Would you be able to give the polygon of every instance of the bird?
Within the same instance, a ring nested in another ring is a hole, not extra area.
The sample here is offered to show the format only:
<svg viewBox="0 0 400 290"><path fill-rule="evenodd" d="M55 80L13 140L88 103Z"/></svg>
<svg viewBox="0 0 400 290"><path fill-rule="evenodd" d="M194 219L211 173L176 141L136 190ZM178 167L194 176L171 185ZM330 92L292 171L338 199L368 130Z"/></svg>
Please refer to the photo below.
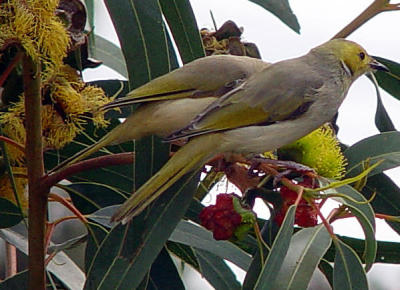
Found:
<svg viewBox="0 0 400 290"><path fill-rule="evenodd" d="M171 72L157 78L129 92L125 97L117 99L100 108L104 111L114 108L118 108L135 104L140 104L139 108L135 111L124 121L95 143L87 147L66 159L48 172L49 175L87 157L108 145L115 145L132 140L137 140L150 135L156 135L160 137L165 137L185 126L194 118L219 97L233 89L252 75L267 67L270 64L262 60L245 56L221 55L215 55L197 59Z"/></svg>
<svg viewBox="0 0 400 290"><path fill-rule="evenodd" d="M371 73L376 70L389 71L386 67L374 59L357 43L343 39L332 39L310 50L306 55L299 57L274 63L253 74L246 80L211 103L185 126L168 135L165 140L171 142L185 137L190 140L172 156L163 167L135 192L119 207L111 218L112 222L127 223L146 208L169 187L187 173L199 170L209 160L219 154L239 154L250 155L271 151L290 143L306 135L332 119L337 112L351 85L357 78L366 73Z"/></svg>

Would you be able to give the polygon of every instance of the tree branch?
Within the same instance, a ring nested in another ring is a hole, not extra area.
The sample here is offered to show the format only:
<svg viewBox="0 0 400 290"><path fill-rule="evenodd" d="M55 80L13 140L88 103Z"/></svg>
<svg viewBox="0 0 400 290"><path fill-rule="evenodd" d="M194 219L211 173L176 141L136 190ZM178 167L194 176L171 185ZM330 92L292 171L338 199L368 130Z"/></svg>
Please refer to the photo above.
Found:
<svg viewBox="0 0 400 290"><path fill-rule="evenodd" d="M40 181L44 173L42 146L42 139L41 116L40 70L39 63L35 62L30 56L24 55L23 60L23 75L25 102L26 130L26 144L25 148L28 177L29 195L29 225L28 229L29 253L29 289L45 289L45 229L47 213L47 195L50 189L41 187Z"/></svg>
<svg viewBox="0 0 400 290"><path fill-rule="evenodd" d="M350 23L335 35L332 39L339 38L345 38L365 23L378 14L385 11L392 11L400 9L399 4L389 4L390 0L374 0L374 2L368 7L358 16Z"/></svg>
<svg viewBox="0 0 400 290"><path fill-rule="evenodd" d="M109 166L121 165L132 164L135 158L134 153L130 152L121 153L103 156L98 157L82 161L57 171L50 175L45 175L42 180L42 185L48 188L50 188L62 180L68 177L81 172L98 168Z"/></svg>

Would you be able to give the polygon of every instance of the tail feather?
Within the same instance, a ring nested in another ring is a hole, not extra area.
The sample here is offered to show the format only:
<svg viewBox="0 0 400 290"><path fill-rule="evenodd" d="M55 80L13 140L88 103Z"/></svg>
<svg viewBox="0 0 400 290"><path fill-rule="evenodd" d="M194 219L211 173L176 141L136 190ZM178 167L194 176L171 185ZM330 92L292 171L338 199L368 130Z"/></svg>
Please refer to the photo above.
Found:
<svg viewBox="0 0 400 290"><path fill-rule="evenodd" d="M125 97L117 99L105 105L100 109L104 110L108 110L113 108L136 104L139 103L145 103L149 102L158 101L178 99L189 97L194 93L194 89L184 89L186 90L174 91L151 95L142 96L130 95L129 94Z"/></svg>
<svg viewBox="0 0 400 290"><path fill-rule="evenodd" d="M111 221L116 222L122 221L123 225L131 219L140 213L166 190L187 173L200 169L204 162L205 162L212 156L216 146L205 146L208 139L199 137L199 138L194 139L183 147L176 153L172 157L166 164L121 206L111 219Z"/></svg>
<svg viewBox="0 0 400 290"><path fill-rule="evenodd" d="M113 142L115 138L115 132L111 131L98 141L95 143L76 153L72 156L66 159L60 163L50 171L47 173L49 174L54 172L64 167L75 163L87 157Z"/></svg>

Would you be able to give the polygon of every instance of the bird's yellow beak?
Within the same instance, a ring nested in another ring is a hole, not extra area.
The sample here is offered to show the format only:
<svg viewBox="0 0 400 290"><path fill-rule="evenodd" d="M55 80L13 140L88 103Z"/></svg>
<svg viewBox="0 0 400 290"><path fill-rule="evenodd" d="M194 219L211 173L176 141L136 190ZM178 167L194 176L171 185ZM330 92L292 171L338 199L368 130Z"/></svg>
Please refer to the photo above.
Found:
<svg viewBox="0 0 400 290"><path fill-rule="evenodd" d="M380 63L374 59L372 59L372 60L369 64L370 67L374 70L376 70L388 72L390 71L386 66Z"/></svg>

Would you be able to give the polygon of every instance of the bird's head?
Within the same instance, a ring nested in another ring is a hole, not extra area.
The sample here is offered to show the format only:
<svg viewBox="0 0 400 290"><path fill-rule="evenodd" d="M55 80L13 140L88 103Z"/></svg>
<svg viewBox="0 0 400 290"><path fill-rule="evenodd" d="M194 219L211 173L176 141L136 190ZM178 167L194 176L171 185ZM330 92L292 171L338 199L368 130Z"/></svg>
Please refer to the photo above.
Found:
<svg viewBox="0 0 400 290"><path fill-rule="evenodd" d="M373 58L358 44L352 41L347 40L343 39L333 39L313 49L319 52L329 53L339 59L343 68L350 77L354 80L360 76L366 73L371 72L376 70L389 71L387 67L377 61Z"/></svg>

